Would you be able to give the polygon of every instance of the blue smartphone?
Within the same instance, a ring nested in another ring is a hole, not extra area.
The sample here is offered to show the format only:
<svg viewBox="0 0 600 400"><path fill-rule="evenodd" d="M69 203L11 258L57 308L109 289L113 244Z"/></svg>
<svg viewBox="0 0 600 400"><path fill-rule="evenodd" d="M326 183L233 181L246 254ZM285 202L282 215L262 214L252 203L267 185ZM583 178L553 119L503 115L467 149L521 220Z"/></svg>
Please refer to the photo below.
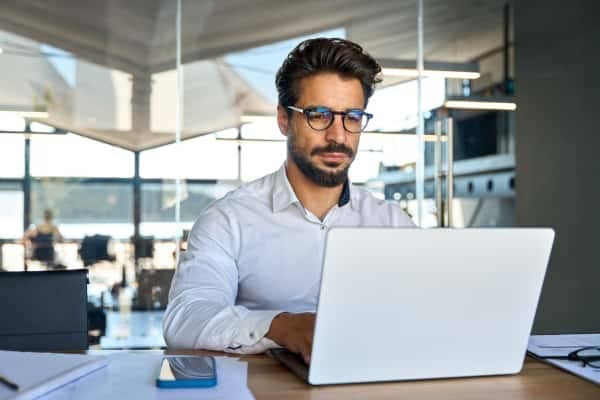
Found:
<svg viewBox="0 0 600 400"><path fill-rule="evenodd" d="M210 356L174 356L163 358L160 369L159 375L156 380L156 385L160 388L200 388L213 387L217 385L216 365L214 357Z"/></svg>

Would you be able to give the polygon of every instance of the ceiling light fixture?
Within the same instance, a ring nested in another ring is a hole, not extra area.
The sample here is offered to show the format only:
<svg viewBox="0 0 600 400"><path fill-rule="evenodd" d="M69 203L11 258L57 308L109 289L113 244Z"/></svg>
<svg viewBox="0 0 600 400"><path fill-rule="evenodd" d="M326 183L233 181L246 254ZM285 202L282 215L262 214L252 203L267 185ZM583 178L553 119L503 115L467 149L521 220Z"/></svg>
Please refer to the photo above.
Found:
<svg viewBox="0 0 600 400"><path fill-rule="evenodd" d="M238 144L247 143L279 143L284 142L287 140L285 139L262 139L240 138L242 139L234 138L221 138L217 137L216 140L220 141L224 141L235 142Z"/></svg>
<svg viewBox="0 0 600 400"><path fill-rule="evenodd" d="M30 108L19 106L0 106L0 116L18 116L28 118L48 118L49 114L46 107L38 107Z"/></svg>
<svg viewBox="0 0 600 400"><path fill-rule="evenodd" d="M397 136L416 137L415 132L403 131L365 131L364 134L371 136L377 135L382 136L388 136L392 135ZM434 133L425 133L424 136L424 142L434 142L438 141L438 136ZM439 140L444 142L447 140L445 135L441 135Z"/></svg>
<svg viewBox="0 0 600 400"><path fill-rule="evenodd" d="M258 114L245 114L240 117L240 119L241 123L274 122L276 117L274 116L276 115Z"/></svg>
<svg viewBox="0 0 600 400"><path fill-rule="evenodd" d="M482 110L516 111L517 107L516 103L509 99L505 99L494 97L452 97L448 97L444 103L443 107L450 109L459 109Z"/></svg>
<svg viewBox="0 0 600 400"><path fill-rule="evenodd" d="M440 77L456 79L477 79L480 77L479 66L477 63L457 63L428 61L424 63L424 68L422 72L422 76L427 77ZM382 72L384 76L395 77L393 76L418 77L417 62L410 60L386 59L377 59L378 62L382 68Z"/></svg>

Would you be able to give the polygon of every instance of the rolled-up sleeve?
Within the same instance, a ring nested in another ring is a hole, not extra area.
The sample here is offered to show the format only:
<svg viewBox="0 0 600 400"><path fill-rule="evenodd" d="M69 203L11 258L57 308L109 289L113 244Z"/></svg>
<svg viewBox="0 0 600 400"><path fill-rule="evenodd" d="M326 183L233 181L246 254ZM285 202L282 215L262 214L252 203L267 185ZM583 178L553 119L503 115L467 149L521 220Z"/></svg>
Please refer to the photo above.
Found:
<svg viewBox="0 0 600 400"><path fill-rule="evenodd" d="M272 321L282 310L252 310L235 304L239 280L236 260L239 250L239 228L233 215L222 209L213 205L196 221L189 235L187 251L183 252L171 286L168 304L163 323L165 341L170 348L204 349L240 353L258 353L279 345L265 337Z"/></svg>

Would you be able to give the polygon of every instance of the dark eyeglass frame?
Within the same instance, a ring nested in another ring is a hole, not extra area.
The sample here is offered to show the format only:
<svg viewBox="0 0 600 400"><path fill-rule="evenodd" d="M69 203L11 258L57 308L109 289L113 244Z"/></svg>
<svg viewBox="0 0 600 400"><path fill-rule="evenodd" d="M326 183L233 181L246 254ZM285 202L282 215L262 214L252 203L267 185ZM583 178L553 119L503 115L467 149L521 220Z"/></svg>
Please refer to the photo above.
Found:
<svg viewBox="0 0 600 400"><path fill-rule="evenodd" d="M583 351L590 350L596 350L600 353L600 347L594 346L585 346L577 349L569 353L565 356L544 356L538 358L547 359L557 359L564 360L577 361L582 362L584 367L588 367L596 369L600 369L600 355L584 356L578 354Z"/></svg>
<svg viewBox="0 0 600 400"><path fill-rule="evenodd" d="M314 130L319 131L324 131L330 128L334 121L336 115L342 115L342 124L345 130L346 131L353 134L359 134L365 130L368 123L373 117L373 114L365 112L364 110L358 109L348 109L345 111L335 111L327 107L323 106L312 107L302 108L294 106L287 106L287 108L293 111L304 114L308 125ZM314 112L319 110L326 111L331 113L332 117L326 127L318 129L313 126L310 121L309 114L310 112ZM346 116L352 113L356 113L358 112L368 119L367 120L358 132L354 131L348 129L346 125Z"/></svg>
<svg viewBox="0 0 600 400"><path fill-rule="evenodd" d="M592 346L583 347L572 352L567 355L567 357L569 360L582 362L584 366L588 366L592 368L600 368L600 354L596 355L588 356L582 356L578 354L583 351L590 350L596 350L600 353L600 347Z"/></svg>

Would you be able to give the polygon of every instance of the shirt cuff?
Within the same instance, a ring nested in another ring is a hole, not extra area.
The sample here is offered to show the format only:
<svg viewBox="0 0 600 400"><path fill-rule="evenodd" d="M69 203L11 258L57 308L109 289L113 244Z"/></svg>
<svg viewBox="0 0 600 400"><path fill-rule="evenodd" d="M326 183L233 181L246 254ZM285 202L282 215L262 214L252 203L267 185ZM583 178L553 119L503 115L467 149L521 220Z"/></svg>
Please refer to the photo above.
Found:
<svg viewBox="0 0 600 400"><path fill-rule="evenodd" d="M237 353L256 353L263 352L270 348L279 347L279 345L265 336L268 332L272 321L276 316L285 311L277 310L252 310L244 317L240 324L238 333L234 339L233 344L226 350Z"/></svg>

